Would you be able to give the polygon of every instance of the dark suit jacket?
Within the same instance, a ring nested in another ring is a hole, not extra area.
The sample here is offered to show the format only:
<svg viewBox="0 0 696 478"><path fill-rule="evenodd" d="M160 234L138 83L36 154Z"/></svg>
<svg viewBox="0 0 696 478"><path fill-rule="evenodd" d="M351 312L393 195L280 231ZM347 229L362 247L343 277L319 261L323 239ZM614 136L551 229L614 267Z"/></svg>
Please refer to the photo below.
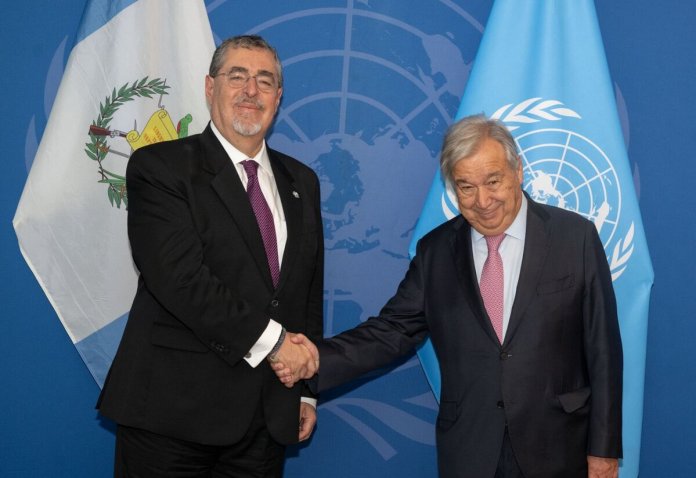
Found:
<svg viewBox="0 0 696 478"><path fill-rule="evenodd" d="M282 444L297 443L301 384L289 389L281 385L265 360L254 369L243 358L273 318L292 332L302 332L314 339L322 337L323 269L323 246L318 179L310 168L279 152L268 150L287 224L287 237L278 288L274 290L259 229L243 185L223 147L209 127L201 134L136 150L127 167L128 205L128 231L134 261L141 274L124 335L97 405L101 413L117 423L199 443L221 445L234 443L244 435L258 405L263 407L267 427L274 438Z"/></svg>
<svg viewBox="0 0 696 478"><path fill-rule="evenodd" d="M461 215L433 230L419 242L417 253L395 296L386 304L379 316L320 344L321 364L318 383L320 390L335 386L407 353L429 333L439 361L442 378L441 400L436 429L440 477L493 478L506 424L515 453L526 478L587 478L586 456L621 457L622 352L614 294L604 250L593 224L576 214L528 201L527 231L519 282L504 343L499 343L485 311L476 279L472 250L470 226Z"/></svg>

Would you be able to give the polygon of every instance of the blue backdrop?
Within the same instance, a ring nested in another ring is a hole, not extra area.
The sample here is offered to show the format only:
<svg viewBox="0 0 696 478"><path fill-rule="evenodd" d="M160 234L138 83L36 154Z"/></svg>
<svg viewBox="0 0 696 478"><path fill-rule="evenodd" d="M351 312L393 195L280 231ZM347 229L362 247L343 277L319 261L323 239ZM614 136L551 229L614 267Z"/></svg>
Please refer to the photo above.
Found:
<svg viewBox="0 0 696 478"><path fill-rule="evenodd" d="M285 100L269 143L311 165L321 177L327 254L325 305L327 336L353 326L377 311L393 291L407 264L407 249L416 220L435 171L442 134L456 112L492 1L476 0L404 2L395 0L278 2L213 0L206 2L215 40L243 32L260 33L277 46L285 65ZM596 5L610 69L618 95L619 109L655 272L649 327L641 477L688 477L696 475L696 457L690 450L696 439L696 415L687 397L694 396L696 368L688 358L696 329L696 301L689 287L695 280L693 250L696 240L696 223L692 214L696 201L688 185L696 172L693 156L696 138L691 114L696 97L693 87L696 8L687 2L653 2L646 0L598 0ZM58 8L37 0L6 4L2 21L2 54L3 143L7 146L0 190L3 332L0 336L0 477L108 477L111 473L113 438L112 425L98 418L93 408L99 390L20 254L11 222L30 164L44 128L84 6L84 0L64 0ZM324 396L315 437L308 445L291 450L286 476L308 472L318 476L435 476L433 424L437 407L417 361L411 357L390 370Z"/></svg>

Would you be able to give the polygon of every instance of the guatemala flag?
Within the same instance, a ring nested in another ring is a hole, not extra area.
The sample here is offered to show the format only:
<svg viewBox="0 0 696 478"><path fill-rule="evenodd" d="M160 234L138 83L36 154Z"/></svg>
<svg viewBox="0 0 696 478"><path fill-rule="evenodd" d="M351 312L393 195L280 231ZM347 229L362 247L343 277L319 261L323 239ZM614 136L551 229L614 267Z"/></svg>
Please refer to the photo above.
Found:
<svg viewBox="0 0 696 478"><path fill-rule="evenodd" d="M71 52L43 137L34 160L13 221L21 251L95 380L101 387L120 340L137 284L137 272L131 260L126 228L127 196L125 177L126 164L133 151L149 143L173 139L202 131L209 118L204 96L204 81L214 44L203 0L88 0L74 47Z"/></svg>
<svg viewBox="0 0 696 478"><path fill-rule="evenodd" d="M457 117L480 113L501 120L515 137L523 164L525 189L534 200L575 211L594 222L603 242L611 271L617 300L624 354L624 425L623 434L624 456L620 471L622 477L637 477L640 451L646 340L649 298L653 274L632 176L626 152L600 33L592 0L497 0L491 12ZM438 171L417 224L410 252L414 254L417 240L433 228L458 214L454 193L446 189ZM418 352L427 376L439 400L440 376L432 346L429 342Z"/></svg>

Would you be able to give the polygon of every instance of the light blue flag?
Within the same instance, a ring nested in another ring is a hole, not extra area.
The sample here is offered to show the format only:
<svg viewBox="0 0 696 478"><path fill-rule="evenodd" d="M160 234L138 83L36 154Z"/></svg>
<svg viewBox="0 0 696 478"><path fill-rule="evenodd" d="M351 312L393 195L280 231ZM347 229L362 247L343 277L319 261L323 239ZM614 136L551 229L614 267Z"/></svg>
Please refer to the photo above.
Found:
<svg viewBox="0 0 696 478"><path fill-rule="evenodd" d="M203 0L174 2L155 0L87 0L76 43L72 50L42 139L32 166L13 221L22 253L95 380L101 386L117 349L137 284L137 272L131 260L126 230L127 198L125 175L126 165L132 151L148 143L173 139L202 131L209 118L204 95L204 79L215 44Z"/></svg>
<svg viewBox="0 0 696 478"><path fill-rule="evenodd" d="M640 451L646 340L649 297L653 275L635 190L623 139L601 37L592 0L497 0L493 6L463 98L457 118L479 113L501 120L515 137L523 163L525 189L534 200L575 211L594 222L604 245L614 282L624 351L624 413L622 477L637 477ZM458 214L453 193L447 190L438 171L416 228L410 252L414 255L416 242L431 229ZM429 342L418 352L428 379L439 400L440 374L432 347Z"/></svg>

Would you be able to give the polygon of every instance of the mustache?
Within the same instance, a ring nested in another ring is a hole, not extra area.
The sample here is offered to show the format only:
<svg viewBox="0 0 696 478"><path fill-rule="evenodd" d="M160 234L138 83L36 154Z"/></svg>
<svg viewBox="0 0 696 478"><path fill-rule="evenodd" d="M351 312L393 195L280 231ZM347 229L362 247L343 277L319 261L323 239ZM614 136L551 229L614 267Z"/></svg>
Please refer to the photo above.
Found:
<svg viewBox="0 0 696 478"><path fill-rule="evenodd" d="M250 97L245 94L242 94L236 98L233 105L239 105L243 103L250 104L254 105L256 107L260 110L264 110L265 108L264 104L257 98Z"/></svg>

